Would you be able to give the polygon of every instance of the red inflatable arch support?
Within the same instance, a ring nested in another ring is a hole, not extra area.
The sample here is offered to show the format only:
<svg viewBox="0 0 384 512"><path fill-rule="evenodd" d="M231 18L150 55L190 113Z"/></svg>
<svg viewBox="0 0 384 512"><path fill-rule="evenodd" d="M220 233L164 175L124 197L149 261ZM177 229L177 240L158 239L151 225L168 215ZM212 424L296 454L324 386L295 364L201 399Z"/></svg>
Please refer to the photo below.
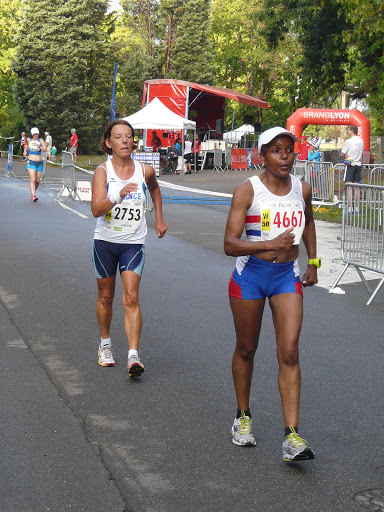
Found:
<svg viewBox="0 0 384 512"><path fill-rule="evenodd" d="M358 109L316 109L298 108L287 120L287 129L295 135L299 140L295 145L295 152L300 151L300 140L304 126L309 125L356 125L358 128L358 135L363 139L364 145L364 151L370 151L370 122Z"/></svg>

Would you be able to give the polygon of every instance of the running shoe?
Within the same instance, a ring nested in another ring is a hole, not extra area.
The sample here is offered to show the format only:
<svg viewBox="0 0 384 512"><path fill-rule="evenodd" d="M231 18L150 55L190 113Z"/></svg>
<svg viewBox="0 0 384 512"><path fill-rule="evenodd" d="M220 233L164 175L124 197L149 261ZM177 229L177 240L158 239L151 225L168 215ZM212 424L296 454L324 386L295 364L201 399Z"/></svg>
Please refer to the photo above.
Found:
<svg viewBox="0 0 384 512"><path fill-rule="evenodd" d="M38 199L35 195L31 195L31 201L34 202L38 201Z"/></svg>
<svg viewBox="0 0 384 512"><path fill-rule="evenodd" d="M256 441L252 433L252 422L251 418L245 415L244 411L241 411L241 417L235 419L232 428L232 442L239 446L250 447L256 445Z"/></svg>
<svg viewBox="0 0 384 512"><path fill-rule="evenodd" d="M130 356L128 359L127 367L129 375L132 378L140 377L140 376L145 370L144 366L141 362L139 357L135 355Z"/></svg>
<svg viewBox="0 0 384 512"><path fill-rule="evenodd" d="M283 461L287 462L296 461L310 460L315 458L315 455L312 449L308 446L307 442L297 434L293 426L289 426L291 433L284 438L283 445Z"/></svg>
<svg viewBox="0 0 384 512"><path fill-rule="evenodd" d="M106 346L102 347L99 347L98 354L98 364L102 366L115 366L115 361L113 358L112 350L110 346Z"/></svg>

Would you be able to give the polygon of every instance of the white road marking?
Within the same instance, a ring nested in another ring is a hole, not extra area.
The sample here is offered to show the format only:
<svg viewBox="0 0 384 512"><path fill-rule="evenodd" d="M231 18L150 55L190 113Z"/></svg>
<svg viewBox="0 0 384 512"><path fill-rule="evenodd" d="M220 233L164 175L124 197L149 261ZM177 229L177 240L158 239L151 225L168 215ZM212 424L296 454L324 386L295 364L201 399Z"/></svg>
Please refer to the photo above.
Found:
<svg viewBox="0 0 384 512"><path fill-rule="evenodd" d="M79 212L71 208L65 204L59 201L57 201L59 205L65 209L66 209L74 213L82 218L86 218L84 219L90 218L90 217Z"/></svg>
<svg viewBox="0 0 384 512"><path fill-rule="evenodd" d="M233 194L215 192L192 188L183 186L161 181L158 181L159 185L166 188L172 188L172 189L185 191L208 195L223 197L227 197L231 198Z"/></svg>

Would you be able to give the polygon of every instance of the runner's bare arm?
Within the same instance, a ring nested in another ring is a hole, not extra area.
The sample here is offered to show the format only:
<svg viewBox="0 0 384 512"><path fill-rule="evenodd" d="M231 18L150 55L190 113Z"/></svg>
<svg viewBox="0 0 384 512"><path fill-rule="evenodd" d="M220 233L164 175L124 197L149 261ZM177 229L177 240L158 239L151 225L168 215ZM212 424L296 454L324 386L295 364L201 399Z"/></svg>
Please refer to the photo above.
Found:
<svg viewBox="0 0 384 512"><path fill-rule="evenodd" d="M162 206L162 198L160 188L157 181L155 171L153 167L145 164L145 171L146 183L154 205L155 211L156 227L156 231L158 238L163 238L168 228L168 225L165 221L163 217Z"/></svg>
<svg viewBox="0 0 384 512"><path fill-rule="evenodd" d="M305 226L302 237L307 253L309 259L316 259L316 233L312 207L312 193L311 186L307 183L303 181L303 195L305 202ZM312 286L318 282L317 273L317 268L313 265L309 265L304 274L302 280L303 286Z"/></svg>

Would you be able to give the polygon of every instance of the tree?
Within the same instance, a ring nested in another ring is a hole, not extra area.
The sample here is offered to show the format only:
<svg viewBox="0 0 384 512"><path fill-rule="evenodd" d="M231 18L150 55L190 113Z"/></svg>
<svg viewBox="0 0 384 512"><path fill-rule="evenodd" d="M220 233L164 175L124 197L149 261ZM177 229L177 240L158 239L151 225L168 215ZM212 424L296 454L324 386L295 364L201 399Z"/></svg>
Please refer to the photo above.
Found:
<svg viewBox="0 0 384 512"><path fill-rule="evenodd" d="M15 78L11 64L12 59L15 53L15 44L13 36L15 30L17 26L17 17L19 13L20 5L20 0L3 0L0 4L0 116L1 136L16 137L21 134L23 119L15 104L13 96L13 89Z"/></svg>
<svg viewBox="0 0 384 512"><path fill-rule="evenodd" d="M170 63L166 73L166 77L196 82L209 85L215 85L215 72L213 46L210 35L211 29L210 0L184 0L180 6L176 18L178 22L174 27L171 34L167 39L167 45L170 55ZM170 22L168 22L168 28L170 31Z"/></svg>
<svg viewBox="0 0 384 512"><path fill-rule="evenodd" d="M264 0L265 4L262 15L263 27L262 34L273 48L286 36L297 39L302 49L302 53L298 61L300 68L297 77L298 84L296 106L311 107L329 107L344 87L347 56L347 50L346 45L341 36L347 25L343 8L343 0L329 0L325 1L311 0Z"/></svg>
<svg viewBox="0 0 384 512"><path fill-rule="evenodd" d="M343 40L348 46L348 63L349 63L346 89L352 99L365 100L369 107L369 115L371 122L371 133L382 136L384 132L384 111L383 107L384 85L384 6L383 2L376 0L345 0L346 16L349 24L343 33Z"/></svg>
<svg viewBox="0 0 384 512"><path fill-rule="evenodd" d="M82 151L96 150L108 117L113 79L114 57L110 58L111 51L110 34L113 28L113 15L106 15L107 0L22 0L22 10L17 37L17 49L14 68L17 77L15 90L17 101L28 122L32 125L37 125L42 132L48 128L57 145L62 148L68 145L71 127L77 128Z"/></svg>

